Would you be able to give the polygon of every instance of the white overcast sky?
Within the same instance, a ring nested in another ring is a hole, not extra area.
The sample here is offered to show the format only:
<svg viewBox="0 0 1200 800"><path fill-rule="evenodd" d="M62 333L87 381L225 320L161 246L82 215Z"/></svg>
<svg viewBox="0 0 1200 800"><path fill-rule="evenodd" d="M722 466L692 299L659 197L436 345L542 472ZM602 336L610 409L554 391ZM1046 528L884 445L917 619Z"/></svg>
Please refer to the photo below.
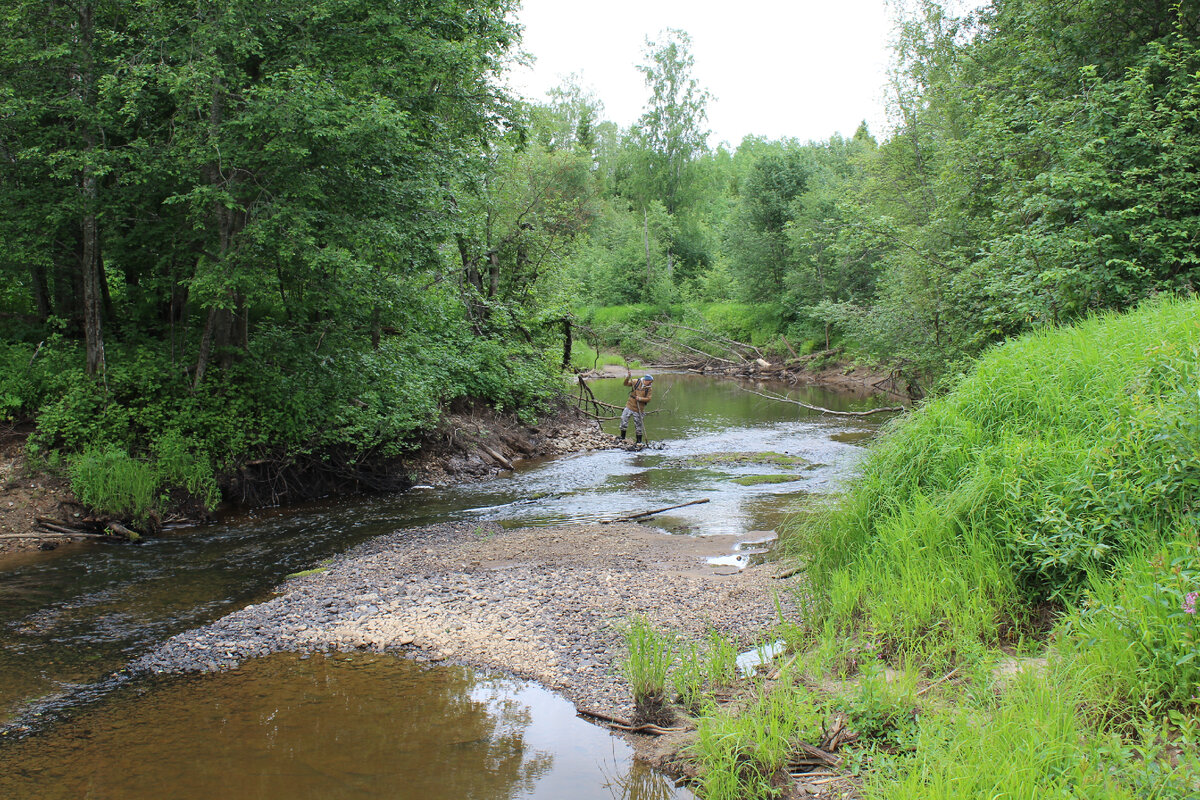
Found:
<svg viewBox="0 0 1200 800"><path fill-rule="evenodd" d="M583 87L592 89L605 105L605 117L626 128L638 118L649 93L636 67L642 60L647 35L653 39L666 27L682 29L692 37L696 80L714 95L707 112L712 146L724 140L735 146L749 133L776 139L824 140L836 132L850 137L863 119L878 136L885 125L884 98L892 23L884 0L745 0L719 3L702 0L608 0L596 4L566 0L524 0L518 18L524 27L523 49L537 59L532 69L515 66L509 84L530 99L540 100L569 73L579 73Z"/></svg>

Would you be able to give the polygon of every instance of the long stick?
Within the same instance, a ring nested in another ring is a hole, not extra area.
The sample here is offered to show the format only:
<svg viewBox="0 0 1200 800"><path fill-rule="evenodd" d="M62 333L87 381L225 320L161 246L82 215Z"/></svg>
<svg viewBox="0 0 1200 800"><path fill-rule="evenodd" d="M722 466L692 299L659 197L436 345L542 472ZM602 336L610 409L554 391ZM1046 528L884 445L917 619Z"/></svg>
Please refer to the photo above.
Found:
<svg viewBox="0 0 1200 800"><path fill-rule="evenodd" d="M101 534L71 531L73 532L37 532L25 534L4 534L0 535L0 539L32 539L55 538L105 539L111 539L112 537Z"/></svg>
<svg viewBox="0 0 1200 800"><path fill-rule="evenodd" d="M798 405L810 410L816 411L825 414L845 416L863 417L878 413L893 412L902 412L906 410L903 406L891 407L883 407L861 412L847 411L838 411L805 403L782 396L763 393L742 387L744 391L769 399Z"/></svg>
<svg viewBox="0 0 1200 800"><path fill-rule="evenodd" d="M700 504L704 504L710 502L708 498L701 499L667 507L652 510L608 520L601 520L602 524L630 521L644 517L658 514L667 511L689 506Z"/></svg>

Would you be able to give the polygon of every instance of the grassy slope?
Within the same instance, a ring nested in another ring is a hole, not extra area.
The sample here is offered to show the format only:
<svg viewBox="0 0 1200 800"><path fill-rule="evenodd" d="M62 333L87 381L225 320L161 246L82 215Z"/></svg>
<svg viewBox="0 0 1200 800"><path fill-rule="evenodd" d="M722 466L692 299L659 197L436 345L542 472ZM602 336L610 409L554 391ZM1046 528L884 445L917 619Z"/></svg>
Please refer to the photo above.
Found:
<svg viewBox="0 0 1200 800"><path fill-rule="evenodd" d="M1106 315L1063 329L1026 336L987 353L954 390L897 423L875 447L861 477L838 508L795 530L791 543L806 564L815 606L811 619L784 629L807 685L841 686L802 701L828 715L844 712L862 736L846 762L862 776L861 796L881 798L1200 797L1196 692L1200 677L1195 594L1200 588L1196 514L1200 501L1200 301L1162 300L1124 316ZM769 797L775 792L741 764L741 786L734 790L715 750L696 749L713 797ZM1013 678L994 666L1013 655L1041 655ZM885 678L884 663L900 672Z"/></svg>

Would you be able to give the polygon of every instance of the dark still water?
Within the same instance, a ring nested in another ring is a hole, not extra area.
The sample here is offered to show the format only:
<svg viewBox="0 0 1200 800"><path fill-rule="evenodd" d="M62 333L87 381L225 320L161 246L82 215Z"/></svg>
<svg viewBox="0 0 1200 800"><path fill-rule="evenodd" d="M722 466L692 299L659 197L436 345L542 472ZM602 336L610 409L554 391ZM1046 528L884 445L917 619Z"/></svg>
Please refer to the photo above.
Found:
<svg viewBox="0 0 1200 800"><path fill-rule="evenodd" d="M388 718L400 725L417 695L454 682L482 681L446 706L493 718L512 703L544 706L541 689L525 684L503 683L506 699L472 700L490 679L442 669L420 671L398 659L278 659L247 665L233 674L128 685L112 677L130 660L177 632L201 625L266 596L289 573L306 569L375 535L441 521L479 519L512 526L598 520L707 497L711 502L657 517L652 524L675 534L729 537L730 545L752 532L776 530L788 516L835 490L857 464L880 418L836 418L756 397L730 382L690 375L657 374L647 432L654 449L597 451L519 463L517 471L469 486L432 488L385 497L342 499L286 509L265 509L211 526L174 531L138 546L84 545L0 560L0 724L10 726L0 741L0 774L23 783L0 797L191 797L189 786L209 785L197 765L168 792L147 788L156 779L132 767L134 750L145 760L176 763L170 752L181 749L219 761L235 725L240 767L214 771L212 780L243 781L226 796L284 796L252 793L252 784L289 773L278 762L278 729L253 726L243 712L250 695L289 712L289 753L320 752L324 767L290 764L313 781L326 773L353 794L322 793L329 797L406 797L387 783L399 754L375 762L369 748L385 748ZM381 731L373 743L327 738L332 698L342 697L349 715L352 692L368 696L375 683L409 687L357 705L369 718L354 725ZM871 401L808 389L792 397L836 409L867 408ZM798 458L783 465L705 459L715 454L767 451ZM549 796L529 793L515 777L511 785L447 796L490 798ZM641 773L625 782L644 794L598 794L602 797L671 797ZM627 391L617 379L592 383L599 399L621 405ZM612 755L621 743L572 716L571 723L603 738L608 755L632 775L626 757ZM561 766L577 733L555 735L550 752ZM526 728L522 742L539 741L540 721ZM346 688L320 700L316 686ZM481 753L466 747L463 770ZM343 762L357 762L358 771L337 772ZM592 776L586 785L603 788L606 778ZM398 783L416 786L416 771ZM783 483L752 483L768 475ZM126 769L106 769L115 758ZM127 784L142 774L149 783ZM412 741L405 747L436 747Z"/></svg>

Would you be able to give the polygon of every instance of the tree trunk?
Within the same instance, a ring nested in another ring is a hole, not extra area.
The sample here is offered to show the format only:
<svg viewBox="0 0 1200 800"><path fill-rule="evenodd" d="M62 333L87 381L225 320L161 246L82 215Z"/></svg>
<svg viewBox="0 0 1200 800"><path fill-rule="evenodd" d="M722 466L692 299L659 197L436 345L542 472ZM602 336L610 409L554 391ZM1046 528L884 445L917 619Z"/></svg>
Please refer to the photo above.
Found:
<svg viewBox="0 0 1200 800"><path fill-rule="evenodd" d="M51 311L49 287L45 269L39 264L34 263L30 265L31 286L39 323L44 324L49 318Z"/></svg>
<svg viewBox="0 0 1200 800"><path fill-rule="evenodd" d="M82 246L80 269L83 280L83 309L87 375L96 375L106 368L102 330L102 295L99 256L99 238L97 221L94 213L85 213L81 224ZM82 188L85 200L94 202L96 196L95 177L85 173Z"/></svg>
<svg viewBox="0 0 1200 800"><path fill-rule="evenodd" d="M105 360L102 323L102 307L104 291L102 282L99 232L97 219L98 197L98 184L92 163L97 147L97 138L90 119L84 118L81 124L85 158L78 184L83 212L80 225L81 248L78 267L82 285L83 317L87 375L95 375L105 370ZM94 105L94 80L92 59L93 19L94 9L88 3L78 6L78 57L76 64L79 97L89 111Z"/></svg>
<svg viewBox="0 0 1200 800"><path fill-rule="evenodd" d="M488 254L489 264L489 280L487 296L490 300L498 295L500 267L499 262L499 254L494 250Z"/></svg>
<svg viewBox="0 0 1200 800"><path fill-rule="evenodd" d="M646 207L643 208L644 216L644 245L646 261L646 288L648 292L652 284L652 269L648 231L648 211Z"/></svg>
<svg viewBox="0 0 1200 800"><path fill-rule="evenodd" d="M572 326L569 318L563 317L562 322L564 339L563 348L562 370L565 371L570 367L572 350Z"/></svg>

